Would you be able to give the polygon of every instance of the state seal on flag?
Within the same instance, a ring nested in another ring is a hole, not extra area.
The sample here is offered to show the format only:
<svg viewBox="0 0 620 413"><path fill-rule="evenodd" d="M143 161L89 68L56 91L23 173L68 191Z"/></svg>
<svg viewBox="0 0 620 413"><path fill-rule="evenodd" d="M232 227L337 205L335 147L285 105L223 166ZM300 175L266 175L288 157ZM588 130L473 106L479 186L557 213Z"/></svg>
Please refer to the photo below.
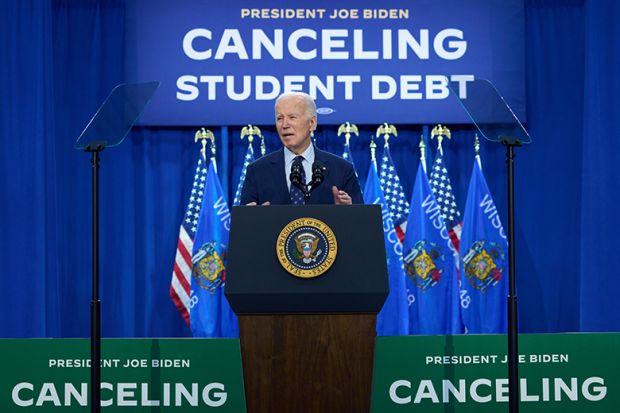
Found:
<svg viewBox="0 0 620 413"><path fill-rule="evenodd" d="M465 275L473 288L478 290L482 293L485 293L487 289L499 283L503 274L505 263L505 257L503 249L496 243L489 241L479 240L474 242L465 255L463 259Z"/></svg>
<svg viewBox="0 0 620 413"><path fill-rule="evenodd" d="M406 273L416 286L422 290L425 291L437 285L441 279L446 262L445 256L440 247L435 243L425 240L419 240L413 247L404 257L405 269Z"/></svg>
<svg viewBox="0 0 620 413"><path fill-rule="evenodd" d="M281 231L276 242L276 252L278 260L285 270L296 277L305 278L314 278L327 272L334 262L337 254L337 240L331 228L323 222L314 218L299 218L288 223Z"/></svg>
<svg viewBox="0 0 620 413"><path fill-rule="evenodd" d="M224 257L218 253L216 242L208 242L203 245L200 248L192 258L193 267L192 271L192 275L196 280L199 286L213 295L217 288L224 284L226 276L224 261Z"/></svg>

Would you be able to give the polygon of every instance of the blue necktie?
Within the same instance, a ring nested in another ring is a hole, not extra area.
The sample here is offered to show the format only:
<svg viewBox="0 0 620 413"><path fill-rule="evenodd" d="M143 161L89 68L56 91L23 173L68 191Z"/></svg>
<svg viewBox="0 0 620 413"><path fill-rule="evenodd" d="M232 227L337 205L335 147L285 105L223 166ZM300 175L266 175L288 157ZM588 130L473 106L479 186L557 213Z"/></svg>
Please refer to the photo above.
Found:
<svg viewBox="0 0 620 413"><path fill-rule="evenodd" d="M304 195L301 189L296 186L291 182L290 191L290 198L293 205L304 205ZM298 163L302 166L301 169L301 180L305 185L305 171L303 167L302 162L304 158L302 156L298 156L293 159L293 164Z"/></svg>

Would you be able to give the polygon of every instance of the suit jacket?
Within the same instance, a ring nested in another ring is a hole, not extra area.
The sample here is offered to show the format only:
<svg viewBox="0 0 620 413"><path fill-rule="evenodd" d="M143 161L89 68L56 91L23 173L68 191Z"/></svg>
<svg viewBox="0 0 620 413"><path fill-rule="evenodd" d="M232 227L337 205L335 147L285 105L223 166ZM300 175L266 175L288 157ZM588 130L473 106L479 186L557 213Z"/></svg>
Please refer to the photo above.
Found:
<svg viewBox="0 0 620 413"><path fill-rule="evenodd" d="M289 177L285 176L284 161L284 149L280 149L259 159L248 166L242 190L240 204L244 205L250 202L255 202L259 205L267 201L273 204L291 204L289 190L287 184ZM315 160L320 160L326 168L324 175L324 180L311 194L308 204L333 204L334 200L332 192L332 186L336 186L339 190L343 190L350 195L354 204L362 204L363 200L358 180L353 167L351 163L333 154L315 148Z"/></svg>

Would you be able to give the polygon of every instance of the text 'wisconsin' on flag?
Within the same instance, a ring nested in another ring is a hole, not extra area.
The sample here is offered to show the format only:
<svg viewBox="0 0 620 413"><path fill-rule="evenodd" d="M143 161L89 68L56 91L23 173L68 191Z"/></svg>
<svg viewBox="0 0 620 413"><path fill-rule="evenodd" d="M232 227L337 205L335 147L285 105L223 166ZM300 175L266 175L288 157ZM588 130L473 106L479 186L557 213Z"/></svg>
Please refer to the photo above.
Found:
<svg viewBox="0 0 620 413"><path fill-rule="evenodd" d="M402 245L397 236L391 214L382 191L378 175L375 161L372 160L364 190L364 204L381 204L384 233L384 241L386 250L388 274L389 293L382 309L377 316L376 330L378 335L382 336L389 335L407 335L409 330L408 311L405 290L405 278L402 257Z"/></svg>
<svg viewBox="0 0 620 413"><path fill-rule="evenodd" d="M505 333L507 329L507 305L506 301L508 293L507 240L495 205L482 171L479 155L477 156L472 171L465 209L460 253L461 261L461 289L465 291L466 299L461 301L463 320L468 333Z"/></svg>
<svg viewBox="0 0 620 413"><path fill-rule="evenodd" d="M190 299L189 303L190 325L194 337L238 337L238 324L236 316L232 310L224 294L230 223L230 213L213 163L210 163L200 216L196 233L192 256L192 270Z"/></svg>
<svg viewBox="0 0 620 413"><path fill-rule="evenodd" d="M418 169L411 199L408 220L408 227L403 245L403 259L405 264L407 291L407 298L409 306L409 334L457 334L462 332L458 291L458 283L454 247L449 237L437 202L431 190L423 164L421 161Z"/></svg>

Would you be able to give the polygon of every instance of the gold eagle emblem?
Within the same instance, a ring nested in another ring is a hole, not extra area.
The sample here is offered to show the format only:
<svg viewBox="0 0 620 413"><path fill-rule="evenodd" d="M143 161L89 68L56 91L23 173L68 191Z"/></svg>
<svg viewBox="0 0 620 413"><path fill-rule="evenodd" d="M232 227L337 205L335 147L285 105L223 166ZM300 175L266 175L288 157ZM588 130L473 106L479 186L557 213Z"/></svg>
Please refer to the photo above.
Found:
<svg viewBox="0 0 620 413"><path fill-rule="evenodd" d="M299 252L301 260L306 264L316 260L317 256L320 255L321 251L317 251L317 247L319 242L319 238L315 235L310 233L303 233L298 236L294 238L295 244L298 252Z"/></svg>

